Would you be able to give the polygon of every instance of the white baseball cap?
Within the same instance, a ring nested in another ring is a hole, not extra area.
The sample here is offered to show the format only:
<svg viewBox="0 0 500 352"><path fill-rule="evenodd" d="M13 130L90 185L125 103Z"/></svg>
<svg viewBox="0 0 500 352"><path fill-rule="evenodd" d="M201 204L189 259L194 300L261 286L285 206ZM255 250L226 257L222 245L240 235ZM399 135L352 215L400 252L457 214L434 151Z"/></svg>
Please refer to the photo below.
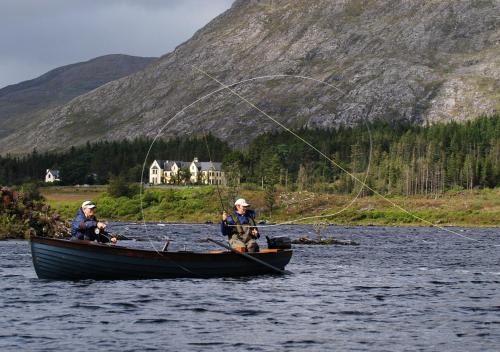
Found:
<svg viewBox="0 0 500 352"><path fill-rule="evenodd" d="M235 206L237 205L246 206L246 207L250 205L251 204L247 203L245 199L241 198L239 199L237 199L234 204Z"/></svg>
<svg viewBox="0 0 500 352"><path fill-rule="evenodd" d="M96 205L91 201L84 201L82 204L82 209L91 208L96 208Z"/></svg>

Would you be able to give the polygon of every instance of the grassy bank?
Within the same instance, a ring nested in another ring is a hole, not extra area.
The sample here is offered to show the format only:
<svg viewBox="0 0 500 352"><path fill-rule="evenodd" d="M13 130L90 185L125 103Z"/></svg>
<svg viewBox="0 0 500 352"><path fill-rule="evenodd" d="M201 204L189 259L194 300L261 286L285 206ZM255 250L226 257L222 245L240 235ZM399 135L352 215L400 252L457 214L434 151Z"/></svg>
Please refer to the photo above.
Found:
<svg viewBox="0 0 500 352"><path fill-rule="evenodd" d="M322 194L307 192L288 192L280 191L276 196L276 206L271 214L265 207L265 193L261 189L241 191L239 195L251 201L258 214L258 219L265 219L271 222L283 222L309 216L336 214L325 218L303 220L298 223L311 223L324 222L334 224L366 225L413 226L428 226L429 224L421 221L392 205L387 201L377 196L361 197L352 202L354 197L349 195ZM494 227L499 226L500 212L500 188L480 190L448 192L438 197L414 196L410 197L394 196L387 198L418 217L443 226L466 226L470 227L483 226ZM179 222L193 222L218 221L221 207L217 191L214 187L192 187L163 189L157 188L147 189L143 196L143 210L146 221ZM107 195L105 187L78 188L74 187L49 187L42 190L47 202L64 217L72 218L83 200L92 199L98 204L98 216L104 219L111 220L137 221L142 219L140 196L114 198ZM221 191L226 195L226 190Z"/></svg>

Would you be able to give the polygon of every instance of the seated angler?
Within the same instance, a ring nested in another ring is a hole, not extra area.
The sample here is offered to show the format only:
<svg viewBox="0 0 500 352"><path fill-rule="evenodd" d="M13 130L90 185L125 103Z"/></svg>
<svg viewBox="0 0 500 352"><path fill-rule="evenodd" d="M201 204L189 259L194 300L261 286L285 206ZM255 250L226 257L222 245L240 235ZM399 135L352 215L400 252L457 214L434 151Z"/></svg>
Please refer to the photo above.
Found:
<svg viewBox="0 0 500 352"><path fill-rule="evenodd" d="M90 201L85 201L79 209L75 218L72 223L71 230L72 239L84 240L88 240L92 241L96 240L104 243L109 242L116 243L116 238L114 237L110 238L105 234L106 224L97 220L95 215L96 205Z"/></svg>
<svg viewBox="0 0 500 352"><path fill-rule="evenodd" d="M224 211L222 215L221 230L223 235L228 236L230 246L234 248L237 247L244 247L249 252L256 252L260 250L256 240L260 237L255 220L255 211L248 209L249 204L244 200L240 198L234 203L234 211L230 216Z"/></svg>

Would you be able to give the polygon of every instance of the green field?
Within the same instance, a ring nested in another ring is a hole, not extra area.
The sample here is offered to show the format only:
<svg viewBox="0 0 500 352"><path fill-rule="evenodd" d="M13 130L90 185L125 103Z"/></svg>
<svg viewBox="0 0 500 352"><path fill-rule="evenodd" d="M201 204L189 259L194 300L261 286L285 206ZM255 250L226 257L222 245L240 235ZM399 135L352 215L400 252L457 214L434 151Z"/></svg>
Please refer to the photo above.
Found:
<svg viewBox="0 0 500 352"><path fill-rule="evenodd" d="M417 196L406 197L400 196L392 196L385 199L378 196L368 196L356 198L351 195L324 194L308 192L292 192L278 191L275 198L275 207L271 214L265 206L265 192L259 189L243 189L232 197L228 197L229 190L223 188L219 190L224 199L243 197L250 201L257 212L259 220L264 219L274 223L293 221L297 223L318 223L362 225L415 226L429 226L433 224L442 226L489 227L499 226L500 212L500 188L466 191L450 191L437 197ZM214 187L154 188L146 189L142 195L142 208L140 196L113 198L106 193L106 187L53 187L43 188L42 193L50 206L66 218L71 219L82 202L89 199L94 200L98 207L98 216L104 220L125 221L136 221L144 219L148 221L202 223L208 221L218 222L222 206L219 197L218 191ZM394 204L404 209L397 208ZM316 217L308 219L304 217Z"/></svg>

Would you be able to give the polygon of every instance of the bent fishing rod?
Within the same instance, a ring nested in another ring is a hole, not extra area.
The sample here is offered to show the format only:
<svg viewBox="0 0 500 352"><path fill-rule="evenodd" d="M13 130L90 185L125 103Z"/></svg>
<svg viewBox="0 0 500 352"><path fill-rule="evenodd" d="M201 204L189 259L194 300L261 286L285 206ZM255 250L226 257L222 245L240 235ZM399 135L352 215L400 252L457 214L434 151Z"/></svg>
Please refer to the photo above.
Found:
<svg viewBox="0 0 500 352"><path fill-rule="evenodd" d="M215 182L219 200L220 201L222 210L227 213L227 212L224 205L220 191L219 185L217 181ZM209 162L213 168L213 164L210 150L206 136L205 132L203 135L209 158Z"/></svg>

